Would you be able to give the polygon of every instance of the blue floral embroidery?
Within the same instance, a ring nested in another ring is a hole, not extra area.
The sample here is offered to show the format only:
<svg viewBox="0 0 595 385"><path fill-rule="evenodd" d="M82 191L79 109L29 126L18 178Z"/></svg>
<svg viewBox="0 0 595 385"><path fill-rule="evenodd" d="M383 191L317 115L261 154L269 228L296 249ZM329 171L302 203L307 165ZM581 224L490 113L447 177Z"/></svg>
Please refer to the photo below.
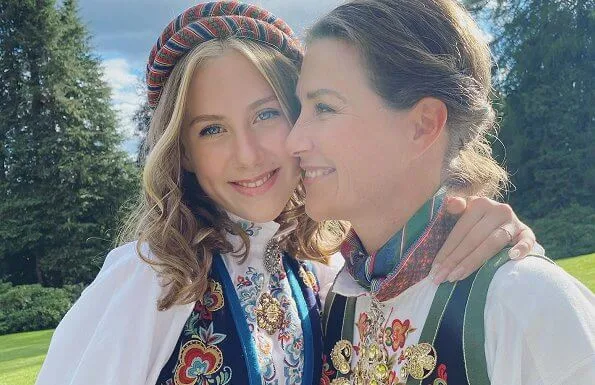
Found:
<svg viewBox="0 0 595 385"><path fill-rule="evenodd" d="M291 290L284 271L271 275L268 289L272 296L278 300L285 311L285 317L283 325L277 334L271 337L278 340L285 353L284 361L285 367L282 372L284 383L288 385L301 383L304 359L303 354L303 336L298 327L301 323L295 302L291 296ZM259 273L252 267L248 267L246 275L236 277L236 286L240 303L251 326L256 322L255 308L264 283L264 274ZM280 380L276 377L280 374L275 367L271 349L262 341L257 341L259 360L265 385L278 385Z"/></svg>
<svg viewBox="0 0 595 385"><path fill-rule="evenodd" d="M236 223L242 228L247 235L251 237L253 236L257 236L262 228L263 227L258 226L254 223L249 221L243 220L238 220Z"/></svg>

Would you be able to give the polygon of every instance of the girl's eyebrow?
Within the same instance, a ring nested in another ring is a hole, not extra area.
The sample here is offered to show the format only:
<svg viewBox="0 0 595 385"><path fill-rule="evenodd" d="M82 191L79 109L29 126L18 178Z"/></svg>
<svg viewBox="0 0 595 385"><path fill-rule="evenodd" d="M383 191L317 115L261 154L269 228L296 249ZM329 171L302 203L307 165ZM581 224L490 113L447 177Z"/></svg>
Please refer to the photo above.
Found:
<svg viewBox="0 0 595 385"><path fill-rule="evenodd" d="M188 126L189 127L193 126L195 124L200 122L211 121L220 121L224 120L224 117L220 115L199 115L192 118Z"/></svg>
<svg viewBox="0 0 595 385"><path fill-rule="evenodd" d="M198 115L192 118L190 122L188 128L195 124L200 122L211 121L223 121L225 118L221 115L206 114L202 115ZM248 110L253 110L262 105L272 101L276 101L277 97L275 95L271 95L264 98L255 101L248 105Z"/></svg>
<svg viewBox="0 0 595 385"><path fill-rule="evenodd" d="M248 108L249 110L253 110L262 105L272 101L276 101L277 99L276 95L271 95L264 98L258 100L249 104Z"/></svg>

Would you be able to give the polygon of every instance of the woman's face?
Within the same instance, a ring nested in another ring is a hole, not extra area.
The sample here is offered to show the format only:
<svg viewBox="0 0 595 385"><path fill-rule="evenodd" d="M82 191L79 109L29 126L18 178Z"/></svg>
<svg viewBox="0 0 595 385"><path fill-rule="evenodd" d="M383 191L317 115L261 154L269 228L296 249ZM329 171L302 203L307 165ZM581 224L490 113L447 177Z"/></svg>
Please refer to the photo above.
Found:
<svg viewBox="0 0 595 385"><path fill-rule="evenodd" d="M300 158L300 165L304 172L304 184L306 188L306 213L315 220L334 219L353 220L371 210L377 212L385 202L394 201L394 195L406 187L408 182L405 174L412 156L408 147L413 122L408 111L399 111L389 108L371 87L357 49L344 42L333 39L321 39L313 42L308 48L303 64L297 88L297 94L302 105L301 114L287 140L288 151Z"/></svg>
<svg viewBox="0 0 595 385"><path fill-rule="evenodd" d="M291 196L300 178L299 162L285 150L285 140L291 128L271 87L251 62L238 52L230 49L221 56L207 60L195 73L189 90L182 134L184 152L183 163L185 169L195 174L201 187L220 207L240 217L257 222L271 221L280 214Z"/></svg>

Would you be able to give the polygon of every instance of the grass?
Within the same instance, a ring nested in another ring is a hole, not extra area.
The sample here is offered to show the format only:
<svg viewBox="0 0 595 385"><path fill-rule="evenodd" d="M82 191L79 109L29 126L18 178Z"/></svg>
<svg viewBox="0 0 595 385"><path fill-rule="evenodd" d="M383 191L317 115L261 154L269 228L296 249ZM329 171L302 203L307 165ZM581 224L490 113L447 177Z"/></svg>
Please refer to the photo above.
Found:
<svg viewBox="0 0 595 385"><path fill-rule="evenodd" d="M0 336L0 385L33 385L46 354L53 330L43 330L45 331L26 332Z"/></svg>
<svg viewBox="0 0 595 385"><path fill-rule="evenodd" d="M53 330L30 332L0 336L0 385L33 385L46 353ZM563 268L595 292L595 253L581 256L559 260L555 261Z"/></svg>
<svg viewBox="0 0 595 385"><path fill-rule="evenodd" d="M588 287L591 291L595 292L595 253L585 255L562 259L556 261L558 265L565 269L568 273L572 275Z"/></svg>

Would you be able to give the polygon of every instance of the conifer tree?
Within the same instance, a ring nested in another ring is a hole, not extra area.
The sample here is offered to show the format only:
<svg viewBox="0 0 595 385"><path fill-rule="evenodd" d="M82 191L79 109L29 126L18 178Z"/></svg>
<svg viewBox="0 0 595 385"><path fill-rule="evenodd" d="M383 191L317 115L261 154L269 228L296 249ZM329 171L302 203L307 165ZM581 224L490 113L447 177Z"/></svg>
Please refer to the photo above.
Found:
<svg viewBox="0 0 595 385"><path fill-rule="evenodd" d="M500 138L506 147L505 160L516 189L510 193L510 201L516 211L534 227L540 240L551 255L559 257L595 251L595 19L595 0L469 0L465 3L475 12L487 17L493 30L494 40L492 45L498 64L494 72L495 83L502 100Z"/></svg>
<svg viewBox="0 0 595 385"><path fill-rule="evenodd" d="M119 147L121 138L117 132L117 118L110 104L110 90L103 80L99 59L91 53L88 33L78 18L75 0L64 0L58 7L54 0L3 0L0 5L0 82L3 86L0 102L0 139L2 143L0 158L3 170L0 182L0 277L18 283L38 282L49 285L77 282L88 282L95 276L114 237L118 219L117 210L136 188L138 172L129 158Z"/></svg>

